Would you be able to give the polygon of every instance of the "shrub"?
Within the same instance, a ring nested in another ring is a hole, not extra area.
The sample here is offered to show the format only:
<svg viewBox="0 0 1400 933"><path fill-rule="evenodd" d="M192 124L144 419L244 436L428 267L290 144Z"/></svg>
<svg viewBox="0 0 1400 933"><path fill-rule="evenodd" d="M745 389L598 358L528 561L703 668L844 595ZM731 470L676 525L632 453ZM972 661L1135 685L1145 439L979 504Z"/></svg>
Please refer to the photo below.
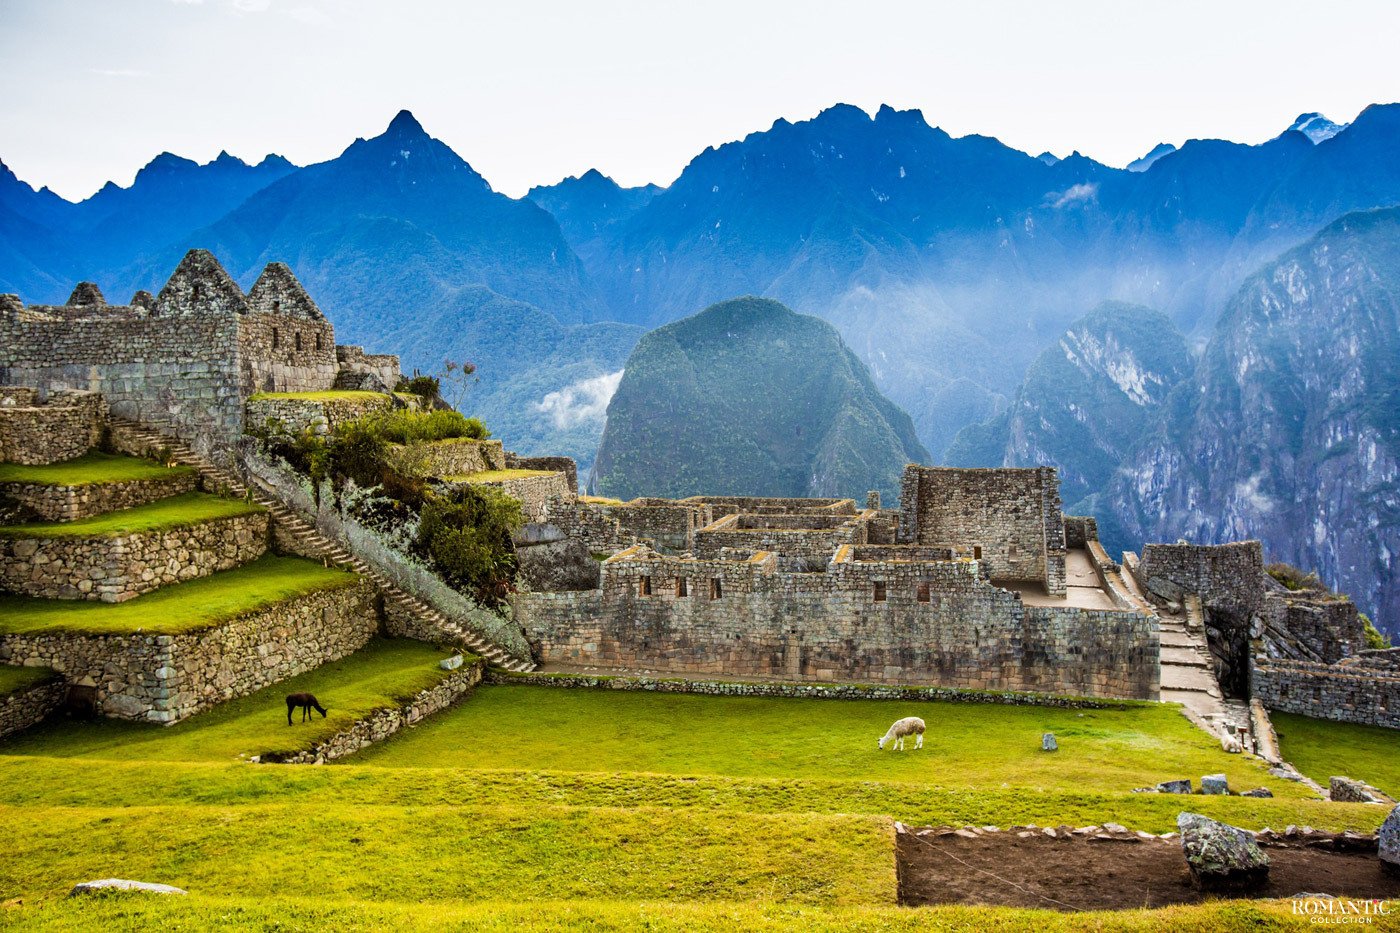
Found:
<svg viewBox="0 0 1400 933"><path fill-rule="evenodd" d="M445 410L418 412L403 410L396 410L359 419L386 441L402 444L458 438L484 440L490 436L483 423L477 418L468 418L455 411Z"/></svg>
<svg viewBox="0 0 1400 933"><path fill-rule="evenodd" d="M485 606L499 605L511 590L517 566L511 534L522 525L521 503L499 490L489 487L461 485L442 495L429 494L424 498L415 548L424 557L430 560L438 572L450 585L472 595Z"/></svg>
<svg viewBox="0 0 1400 933"><path fill-rule="evenodd" d="M434 377L415 373L414 377L401 379L398 390L416 395L430 402L440 398L440 380Z"/></svg>
<svg viewBox="0 0 1400 933"><path fill-rule="evenodd" d="M1287 563L1278 562L1267 565L1265 569L1268 574L1291 591L1319 589L1323 590L1327 589L1315 572L1304 571Z"/></svg>
<svg viewBox="0 0 1400 933"><path fill-rule="evenodd" d="M1364 613L1359 613L1359 617L1363 625L1364 636L1366 641L1366 648L1380 650L1389 649L1393 647L1391 639L1379 632L1370 618Z"/></svg>

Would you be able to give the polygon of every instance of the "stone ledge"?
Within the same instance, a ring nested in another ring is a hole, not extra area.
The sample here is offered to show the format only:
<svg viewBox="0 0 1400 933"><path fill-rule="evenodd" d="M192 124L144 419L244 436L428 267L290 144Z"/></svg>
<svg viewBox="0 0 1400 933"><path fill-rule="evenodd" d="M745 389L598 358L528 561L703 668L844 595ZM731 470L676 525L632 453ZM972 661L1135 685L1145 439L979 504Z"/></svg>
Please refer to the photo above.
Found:
<svg viewBox="0 0 1400 933"><path fill-rule="evenodd" d="M847 700L888 700L926 702L955 702L1085 709L1127 709L1159 705L1150 701L1120 700L1011 691L982 691L943 687L799 683L775 681L734 681L662 678L646 676L536 672L517 673L491 669L485 674L484 682L493 685L524 685L576 689L594 689L727 696L745 696Z"/></svg>
<svg viewBox="0 0 1400 933"><path fill-rule="evenodd" d="M154 479L72 485L42 484L15 482L0 483L0 496L9 497L48 522L71 522L122 509L137 507L196 490L198 483L198 474L189 470L172 470L169 476Z"/></svg>
<svg viewBox="0 0 1400 933"><path fill-rule="evenodd" d="M6 695L0 697L0 739L21 731L41 721L61 705L67 693L68 686L58 674L54 672L53 676Z"/></svg>
<svg viewBox="0 0 1400 933"><path fill-rule="evenodd" d="M421 691L398 707L382 708L355 722L348 728L302 752L265 754L258 758L261 763L318 764L352 755L372 744L388 739L402 730L454 705L470 694L483 679L486 666L484 660L477 659L455 670L435 685Z"/></svg>

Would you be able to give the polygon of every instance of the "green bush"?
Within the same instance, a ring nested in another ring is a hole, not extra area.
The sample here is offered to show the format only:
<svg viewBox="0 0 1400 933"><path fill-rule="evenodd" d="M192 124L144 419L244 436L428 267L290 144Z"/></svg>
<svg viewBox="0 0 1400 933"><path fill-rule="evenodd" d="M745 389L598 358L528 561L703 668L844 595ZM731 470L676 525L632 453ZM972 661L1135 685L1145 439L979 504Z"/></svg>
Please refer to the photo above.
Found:
<svg viewBox="0 0 1400 933"><path fill-rule="evenodd" d="M1318 589L1323 590L1327 589L1316 573L1304 571L1287 563L1277 562L1267 565L1265 569L1268 574L1291 591L1309 590Z"/></svg>
<svg viewBox="0 0 1400 933"><path fill-rule="evenodd" d="M423 500L418 535L414 544L420 555L430 560L440 574L450 585L472 595L484 605L499 605L511 590L517 566L511 534L522 525L520 502L493 487L461 485L442 495L428 494Z"/></svg>
<svg viewBox="0 0 1400 933"><path fill-rule="evenodd" d="M1393 648L1391 640L1377 629L1369 616L1364 613L1359 613L1359 617L1363 624L1364 634L1367 649L1383 650Z"/></svg>
<svg viewBox="0 0 1400 933"><path fill-rule="evenodd" d="M360 419L359 423L363 423L385 441L402 444L458 438L484 440L490 436L483 423L477 418L468 418L455 411L447 410L420 412L405 410L396 410Z"/></svg>
<svg viewBox="0 0 1400 933"><path fill-rule="evenodd" d="M401 378L397 390L416 395L430 402L440 398L440 380L435 377L416 373L412 378Z"/></svg>

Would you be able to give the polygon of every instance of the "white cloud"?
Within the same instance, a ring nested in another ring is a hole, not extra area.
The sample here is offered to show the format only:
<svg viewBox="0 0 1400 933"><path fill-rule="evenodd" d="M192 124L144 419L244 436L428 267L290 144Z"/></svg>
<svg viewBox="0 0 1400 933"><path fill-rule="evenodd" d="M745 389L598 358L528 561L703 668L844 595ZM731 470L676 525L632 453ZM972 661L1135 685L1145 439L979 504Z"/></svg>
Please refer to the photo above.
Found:
<svg viewBox="0 0 1400 933"><path fill-rule="evenodd" d="M533 405L535 411L547 414L556 428L565 429L587 421L602 421L605 415L607 407L623 376L623 369L616 372L579 380L561 389L547 394L538 402Z"/></svg>
<svg viewBox="0 0 1400 933"><path fill-rule="evenodd" d="M1098 188L1098 183L1082 183L1074 185L1062 192L1051 192L1046 195L1045 202L1048 206L1058 209L1083 203L1094 200L1097 194Z"/></svg>
<svg viewBox="0 0 1400 933"><path fill-rule="evenodd" d="M91 68L89 72L96 75L107 77L126 78L145 77L150 75L150 72L144 70L131 68L105 69Z"/></svg>
<svg viewBox="0 0 1400 933"><path fill-rule="evenodd" d="M240 12L249 13L255 13L264 12L270 8L271 4L271 0L233 0L233 7Z"/></svg>

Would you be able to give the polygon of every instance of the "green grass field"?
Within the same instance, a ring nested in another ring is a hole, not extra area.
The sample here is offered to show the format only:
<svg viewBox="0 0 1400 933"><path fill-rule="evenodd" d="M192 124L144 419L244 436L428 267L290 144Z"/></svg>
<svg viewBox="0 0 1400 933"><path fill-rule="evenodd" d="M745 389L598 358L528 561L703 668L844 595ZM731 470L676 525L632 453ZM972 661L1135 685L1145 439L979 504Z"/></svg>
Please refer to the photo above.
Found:
<svg viewBox="0 0 1400 933"><path fill-rule="evenodd" d="M0 697L6 696L57 676L55 672L47 668L41 667L24 667L5 665L0 667Z"/></svg>
<svg viewBox="0 0 1400 933"><path fill-rule="evenodd" d="M46 725L0 746L0 905L0 926L24 930L201 929L872 930L1267 930L1306 927L1282 905L1222 902L1197 908L1085 914L961 907L897 908L893 824L1083 824L1109 821L1165 833L1185 806L1245 827L1299 825L1374 830L1377 808L1307 799L1302 786L1270 777L1260 763L1227 754L1171 707L1082 710L973 704L736 698L506 686L480 688L467 702L347 761L328 767L255 765L236 759L290 732L308 736L371 697L397 696L432 673L439 651L405 642L378 642L365 653L170 728L103 723ZM62 897L72 882L115 875L184 886L188 900L111 896L76 902ZM1236 787L1269 786L1276 799L1133 794L1134 787L1224 770ZM874 742L893 718L913 712L930 723L924 750L881 753ZM293 688L310 689L331 707L331 720L287 729L281 696ZM1038 751L1043 731L1056 732L1060 752Z"/></svg>
<svg viewBox="0 0 1400 933"><path fill-rule="evenodd" d="M1272 718L1284 758L1309 777L1326 787L1331 776L1346 776L1369 783L1400 800L1400 733L1384 728L1314 719L1286 713L1273 713Z"/></svg>
<svg viewBox="0 0 1400 933"><path fill-rule="evenodd" d="M68 632L80 634L101 634L143 632L154 634L175 634L209 627L295 596L354 585L358 576L305 559L267 555L240 567L151 592L125 602L114 604L93 601L53 600L0 595L0 634L11 633Z"/></svg>
<svg viewBox="0 0 1400 933"><path fill-rule="evenodd" d="M26 465L0 462L0 483L14 482L41 485L75 486L157 479L195 472L190 466L167 467L142 458L110 454L93 451L75 459L47 465Z"/></svg>
<svg viewBox="0 0 1400 933"><path fill-rule="evenodd" d="M257 504L198 492L191 492L131 508L118 510L71 522L30 523L0 527L0 536L17 538L108 537L186 527L204 522L261 513L265 510Z"/></svg>

